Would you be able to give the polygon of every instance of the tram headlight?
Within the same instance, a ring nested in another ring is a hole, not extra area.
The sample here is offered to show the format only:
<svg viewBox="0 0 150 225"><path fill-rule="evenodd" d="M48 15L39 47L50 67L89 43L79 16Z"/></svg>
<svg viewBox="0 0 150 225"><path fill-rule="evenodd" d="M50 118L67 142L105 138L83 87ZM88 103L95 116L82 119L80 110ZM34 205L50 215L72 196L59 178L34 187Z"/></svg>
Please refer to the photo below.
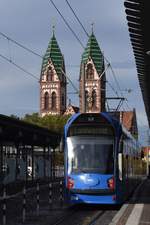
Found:
<svg viewBox="0 0 150 225"><path fill-rule="evenodd" d="M108 186L110 189L114 189L115 188L115 184L114 177L112 177L108 179L107 182Z"/></svg>
<svg viewBox="0 0 150 225"><path fill-rule="evenodd" d="M68 189L72 189L74 186L74 180L70 177L68 177L67 183L67 187Z"/></svg>

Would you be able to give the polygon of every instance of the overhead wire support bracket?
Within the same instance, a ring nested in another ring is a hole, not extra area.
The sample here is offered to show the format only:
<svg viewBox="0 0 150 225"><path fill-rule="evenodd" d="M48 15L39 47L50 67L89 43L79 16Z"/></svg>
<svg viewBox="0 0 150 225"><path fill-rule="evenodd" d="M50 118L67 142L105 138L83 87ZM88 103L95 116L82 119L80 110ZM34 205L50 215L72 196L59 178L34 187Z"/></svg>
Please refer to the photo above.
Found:
<svg viewBox="0 0 150 225"><path fill-rule="evenodd" d="M109 62L106 66L106 67L103 71L99 78L101 80L102 77L110 66Z"/></svg>
<svg viewBox="0 0 150 225"><path fill-rule="evenodd" d="M120 108L122 105L124 100L128 100L126 98L122 97L107 97L104 99L109 100L120 100L118 104L116 109L113 110L117 112Z"/></svg>
<svg viewBox="0 0 150 225"><path fill-rule="evenodd" d="M107 100L126 100L126 98L122 97L106 97Z"/></svg>
<svg viewBox="0 0 150 225"><path fill-rule="evenodd" d="M80 95L79 94L79 91L76 87L71 80L62 69L61 70L63 74L68 80L76 92L76 94Z"/></svg>

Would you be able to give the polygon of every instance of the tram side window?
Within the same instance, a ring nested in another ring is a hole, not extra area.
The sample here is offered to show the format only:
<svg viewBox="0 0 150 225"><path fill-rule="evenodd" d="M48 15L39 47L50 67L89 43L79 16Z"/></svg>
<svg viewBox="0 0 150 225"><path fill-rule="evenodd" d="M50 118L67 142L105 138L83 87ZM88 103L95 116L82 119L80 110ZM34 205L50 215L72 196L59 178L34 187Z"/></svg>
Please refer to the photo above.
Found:
<svg viewBox="0 0 150 225"><path fill-rule="evenodd" d="M128 140L126 136L124 134L122 140L122 145L123 159L123 169L124 173L123 171L125 177L128 178L129 172L129 164L128 151L129 153L128 144Z"/></svg>
<svg viewBox="0 0 150 225"><path fill-rule="evenodd" d="M120 140L119 145L119 153L123 153L123 136Z"/></svg>
<svg viewBox="0 0 150 225"><path fill-rule="evenodd" d="M129 172L128 169L129 169L128 166L129 162L128 164L128 158L129 158L127 154L125 157L125 174L127 179L128 177Z"/></svg>

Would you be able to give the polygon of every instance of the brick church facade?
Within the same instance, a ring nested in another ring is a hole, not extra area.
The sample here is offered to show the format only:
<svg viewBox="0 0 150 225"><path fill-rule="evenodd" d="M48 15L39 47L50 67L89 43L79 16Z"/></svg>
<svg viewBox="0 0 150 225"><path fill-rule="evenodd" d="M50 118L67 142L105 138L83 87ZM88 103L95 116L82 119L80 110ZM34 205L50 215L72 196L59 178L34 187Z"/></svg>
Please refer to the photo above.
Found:
<svg viewBox="0 0 150 225"><path fill-rule="evenodd" d="M40 115L44 116L48 114L55 115L61 115L66 114L69 112L74 112L74 110L70 110L70 103L67 108L66 102L67 100L67 84L65 74L65 66L63 54L62 55L53 30L53 34L43 59L41 71L40 82ZM79 111L82 112L97 112L105 111L105 82L104 61L103 56L98 43L95 36L93 32L90 36L85 50L82 55L81 63L80 67L79 84L79 106L78 111L76 106L72 106L72 109L76 108L75 112Z"/></svg>
<svg viewBox="0 0 150 225"><path fill-rule="evenodd" d="M103 55L100 49L99 45L93 32L90 36L86 47L85 50L82 55L80 70L79 82L80 82L79 90L80 94L79 93L80 108L80 112L84 112L88 113L92 112L97 113L103 111L105 111L105 83L106 77L105 79L104 62Z"/></svg>
<svg viewBox="0 0 150 225"><path fill-rule="evenodd" d="M66 100L67 96L66 94L67 84L65 75L65 67L64 58L62 54L56 39L54 32L53 31L53 35L48 45L48 47L44 56L42 64L40 80L40 116L44 116L48 114L55 115L61 115L65 112L66 108Z"/></svg>

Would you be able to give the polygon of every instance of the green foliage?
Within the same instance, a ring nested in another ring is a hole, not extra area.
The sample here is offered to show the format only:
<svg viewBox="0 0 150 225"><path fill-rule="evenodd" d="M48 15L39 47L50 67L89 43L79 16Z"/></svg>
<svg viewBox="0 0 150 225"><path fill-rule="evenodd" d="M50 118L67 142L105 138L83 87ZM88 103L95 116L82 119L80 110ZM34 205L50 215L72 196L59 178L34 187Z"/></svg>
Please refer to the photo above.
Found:
<svg viewBox="0 0 150 225"><path fill-rule="evenodd" d="M16 119L20 120L19 119L19 117L17 115L11 114L10 117Z"/></svg>
<svg viewBox="0 0 150 225"><path fill-rule="evenodd" d="M70 116L58 115L45 115L44 117L40 117L38 113L34 113L30 115L28 114L27 113L23 119L25 121L39 126L47 128L52 131L61 132L61 133L63 132L63 128L66 122Z"/></svg>
<svg viewBox="0 0 150 225"><path fill-rule="evenodd" d="M34 114L29 115L31 114L26 114L24 118L22 119L26 122L28 122L33 124L40 125L40 118L38 113L32 113Z"/></svg>

